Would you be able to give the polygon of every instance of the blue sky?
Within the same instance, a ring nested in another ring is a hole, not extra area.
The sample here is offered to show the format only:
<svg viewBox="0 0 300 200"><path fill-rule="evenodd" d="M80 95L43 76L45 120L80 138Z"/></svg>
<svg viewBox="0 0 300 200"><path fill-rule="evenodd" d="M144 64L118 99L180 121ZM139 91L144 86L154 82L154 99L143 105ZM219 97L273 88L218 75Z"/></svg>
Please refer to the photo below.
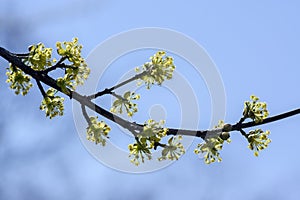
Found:
<svg viewBox="0 0 300 200"><path fill-rule="evenodd" d="M71 102L66 100L66 116L51 120L45 118L43 112L39 111L41 96L35 86L27 97L16 96L8 88L4 77L6 63L1 59L0 79L1 97L0 106L2 114L0 120L0 199L150 199L224 199L299 199L299 173L298 144L299 136L298 131L299 117L294 117L260 127L271 130L272 142L267 150L263 151L257 159L248 149L246 142L238 133L232 133L232 143L225 146L222 152L223 162L207 166L189 149L182 159L168 167L153 173L135 175L115 171L97 162L85 149L78 137L73 120ZM282 1L192 1L188 2L162 1L96 1L92 0L80 1L34 1L0 0L0 45L14 51L23 52L33 43L41 42L54 47L55 42L69 40L76 35L84 46L83 54L87 56L92 49L110 36L133 28L152 27L169 28L183 33L197 41L208 53L218 68L223 80L226 93L226 121L233 124L240 119L244 100L248 99L251 94L255 94L268 103L270 115L278 114L298 107L300 96L297 92L299 81L299 48L300 44L299 1ZM195 91L201 92L203 81L191 74L190 82ZM199 97L204 116L211 116L209 112L205 113L207 91L204 96ZM144 59L134 59L129 55L124 62L134 65ZM183 67L189 67L180 59L178 63L186 66L177 66L179 71L185 71ZM205 118L201 128L209 128ZM114 64L123 63L122 58ZM157 98L153 92L153 101Z"/></svg>

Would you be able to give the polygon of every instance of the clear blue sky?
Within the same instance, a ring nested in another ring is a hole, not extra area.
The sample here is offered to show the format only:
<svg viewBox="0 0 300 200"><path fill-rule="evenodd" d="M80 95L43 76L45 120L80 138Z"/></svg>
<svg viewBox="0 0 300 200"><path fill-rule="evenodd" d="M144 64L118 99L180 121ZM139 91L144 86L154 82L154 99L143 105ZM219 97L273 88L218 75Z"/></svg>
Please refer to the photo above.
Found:
<svg viewBox="0 0 300 200"><path fill-rule="evenodd" d="M99 163L85 150L78 137L73 120L71 102L66 100L66 114L62 118L51 120L46 119L43 112L38 110L41 96L35 87L27 97L16 96L8 88L4 77L6 63L1 60L0 79L1 96L0 139L0 199L142 199L146 200L183 199L223 200L232 199L298 199L300 195L299 188L300 168L298 143L299 139L299 116L262 126L263 129L270 129L272 142L268 149L255 158L247 148L246 141L237 133L232 134L232 143L225 146L222 152L223 162L207 166L189 149L184 157L165 169L152 173L136 175L123 173L111 169ZM273 115L299 107L300 96L298 92L299 78L299 56L300 36L299 11L300 5L298 1L209 1L194 1L176 3L176 1L98 1L94 0L60 1L34 1L0 0L0 45L19 52L25 51L28 45L42 41L53 48L56 41L70 40L74 36L78 36L84 48L85 57L98 44L114 34L134 28L151 27L169 28L186 34L204 47L216 64L223 80L227 98L226 109L226 122L235 123L241 115L244 100L248 99L251 94L255 94L268 103L270 114ZM191 84L197 84L197 79L193 79Z"/></svg>

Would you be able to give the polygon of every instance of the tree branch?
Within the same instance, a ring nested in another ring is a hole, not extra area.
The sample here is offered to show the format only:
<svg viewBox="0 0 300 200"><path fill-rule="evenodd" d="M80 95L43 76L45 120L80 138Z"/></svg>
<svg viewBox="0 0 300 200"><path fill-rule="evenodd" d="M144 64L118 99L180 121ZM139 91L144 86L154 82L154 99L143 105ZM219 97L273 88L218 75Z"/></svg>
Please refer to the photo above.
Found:
<svg viewBox="0 0 300 200"><path fill-rule="evenodd" d="M91 126L91 122L89 117L88 116L85 106L82 104L81 103L81 107L83 115L89 126L90 124Z"/></svg>
<svg viewBox="0 0 300 200"><path fill-rule="evenodd" d="M139 78L145 74L142 73L137 75L109 89L105 89L105 90L94 95L89 96L84 96L74 91L68 89L67 92L63 92L61 88L57 84L56 80L41 71L36 71L24 64L20 58L14 54L1 47L0 48L0 56L20 69L25 73L29 75L37 81L39 87L39 81L61 92L79 102L85 112L85 106L106 118L116 123L126 129L132 132L139 132L143 131L143 125L125 120L118 116L104 109L91 101L91 96L95 98L104 94L108 94L113 90ZM230 131L239 131L244 128L248 128L277 121L286 118L299 114L300 114L300 108L292 111L287 112L267 118L263 122L257 123L254 122L240 123L244 121L242 120L233 125ZM166 135L181 135L205 138L209 134L220 134L223 129L202 130L187 130L183 129L169 128Z"/></svg>
<svg viewBox="0 0 300 200"><path fill-rule="evenodd" d="M138 124L129 122L114 114L106 110L92 102L89 98L69 89L66 90L69 92L63 92L62 90L57 84L56 80L46 74L45 74L40 71L36 71L31 68L23 63L19 58L15 56L4 48L0 47L0 56L20 69L25 73L29 75L33 78L57 90L66 95L71 99L72 98L74 99L83 105L87 106L88 107L92 110L96 112L106 118L114 122L115 122L124 128L131 130L134 128L138 130L142 130L143 126L143 125Z"/></svg>
<svg viewBox="0 0 300 200"><path fill-rule="evenodd" d="M20 53L16 54L12 54L20 58L29 58L27 57L31 54L27 53Z"/></svg>

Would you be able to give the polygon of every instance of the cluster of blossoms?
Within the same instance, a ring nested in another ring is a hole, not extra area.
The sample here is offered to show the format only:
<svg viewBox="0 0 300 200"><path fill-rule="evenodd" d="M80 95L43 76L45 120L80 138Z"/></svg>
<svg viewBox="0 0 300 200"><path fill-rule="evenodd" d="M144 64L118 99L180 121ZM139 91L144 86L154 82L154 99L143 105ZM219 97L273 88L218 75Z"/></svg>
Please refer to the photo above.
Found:
<svg viewBox="0 0 300 200"><path fill-rule="evenodd" d="M129 157L132 157L131 162L136 165L139 165L140 163L145 161L145 158L149 160L152 158L151 154L151 150L160 142L163 137L165 137L168 130L167 128L163 128L164 121L157 122L151 119L144 123L143 131L135 136L137 141L133 144L129 144L128 148L130 152ZM168 139L168 143L161 145L163 147L162 154L158 159L160 161L168 159L173 160L178 160L180 156L184 154L185 150L180 140L182 140L182 136L173 136Z"/></svg>
<svg viewBox="0 0 300 200"><path fill-rule="evenodd" d="M137 104L132 102L132 100L138 100L140 99L140 95L133 92L128 91L126 92L125 92L123 96L115 95L114 93L114 95L117 99L114 101L112 106L110 110L111 112L116 113L122 114L124 109L129 117L134 116L132 115L138 111L137 106Z"/></svg>
<svg viewBox="0 0 300 200"><path fill-rule="evenodd" d="M267 109L267 106L265 102L260 102L258 97L251 95L250 98L253 101L245 101L243 115L245 119L248 118L252 119L256 123L262 122L264 119L268 117L269 113Z"/></svg>
<svg viewBox="0 0 300 200"><path fill-rule="evenodd" d="M210 138L206 139L203 143L198 144L196 150L195 148L194 153L199 154L199 153L204 154L204 157L205 163L209 164L214 162L217 160L218 162L222 161L222 157L221 159L220 155L219 151L222 150L223 145L224 141L219 137L217 138Z"/></svg>
<svg viewBox="0 0 300 200"><path fill-rule="evenodd" d="M51 60L52 54L52 49L50 48L45 48L44 44L40 43L39 44L30 46L29 48L29 52L28 56L22 59L26 65L27 65L33 69L38 71L42 71L54 64L56 62L56 58ZM29 90L32 86L32 83L30 81L31 77L27 75L23 72L10 64L10 67L6 70L8 70L6 74L8 78L6 82L11 83L10 86L11 89L15 90L15 93L18 94L22 93L22 95L26 95L29 91Z"/></svg>
<svg viewBox="0 0 300 200"><path fill-rule="evenodd" d="M105 122L97 120L97 117L90 117L89 120L89 125L87 128L87 139L93 142L95 142L95 144L99 144L99 143L103 146L105 146L106 142L106 138L108 138L108 133L109 133L111 129Z"/></svg>
<svg viewBox="0 0 300 200"><path fill-rule="evenodd" d="M90 70L81 55L82 46L78 44L78 39L74 38L72 42L59 42L56 44L57 48L57 53L62 57L58 63L55 58L52 59L52 48L46 48L44 44L40 43L29 47L29 52L28 56L22 58L22 59L26 65L36 71L40 71L42 73L46 71L49 72L57 68L57 67L66 69L63 77L58 77L56 82L63 92L68 94L70 89L76 90L75 89L78 84L82 84L88 77ZM27 75L16 67L10 65L6 74L8 77L7 82L10 83L10 88L14 89L16 94L23 93L21 94L26 95L32 86L30 79L31 77ZM57 96L53 96L57 91L51 87L45 94L40 107L41 110L45 110L47 116L51 118L63 114L63 104L64 98ZM70 63L70 65L67 65L62 62L67 59Z"/></svg>
<svg viewBox="0 0 300 200"><path fill-rule="evenodd" d="M64 43L58 42L57 43L56 42L57 52L62 58L63 59L67 59L71 64L70 66L66 65L65 76L61 78L61 82L60 80L62 86L68 86L73 89L76 89L77 84L78 85L82 85L87 78L88 78L90 71L90 70L87 66L84 59L81 55L81 53L82 45L78 45L78 38L74 38L73 41L69 42L62 42Z"/></svg>
<svg viewBox="0 0 300 200"><path fill-rule="evenodd" d="M225 122L221 120L218 123L218 125L214 127L214 128L217 133L218 134L213 134L213 136L208 135L205 139L203 143L198 144L197 147L194 151L194 153L199 154L203 154L205 163L208 164L212 163L216 161L220 162L223 160L221 159L219 151L223 149L222 148L225 140L228 144L232 141L229 139L229 135L228 132L222 132L222 130L226 129L228 125L223 123Z"/></svg>
<svg viewBox="0 0 300 200"><path fill-rule="evenodd" d="M243 113L244 119L250 118L251 119L256 123L261 123L265 119L268 117L269 113L267 109L267 106L265 102L260 102L258 97L251 95L250 98L253 101L246 101L244 105L244 109ZM254 151L254 155L258 157L258 152L266 148L271 141L268 137L269 133L270 135L270 131L265 132L260 129L255 129L257 130L253 130L249 131L249 133L245 135L247 138L249 143L248 147L252 150Z"/></svg>
<svg viewBox="0 0 300 200"><path fill-rule="evenodd" d="M142 67L138 67L136 68L136 72L141 72L145 75L139 78L146 84L147 89L150 89L151 85L155 84L161 85L166 79L168 80L172 78L175 67L172 57L166 56L166 53L163 51L159 51L149 59L152 61L145 63Z"/></svg>
<svg viewBox="0 0 300 200"><path fill-rule="evenodd" d="M46 95L42 101L40 107L41 110L45 110L46 114L46 116L50 118L50 119L58 115L61 116L63 115L64 107L63 101L64 103L64 98L59 96L55 96L55 95L57 92L58 91L52 88L49 88L46 93Z"/></svg>
<svg viewBox="0 0 300 200"><path fill-rule="evenodd" d="M39 71L41 71L49 67L56 62L56 59L51 60L52 54L52 49L50 48L45 48L44 44L40 43L39 44L30 46L28 49L29 49L29 53L27 57L23 58L24 63L29 66L33 69ZM6 82L11 83L10 86L11 89L15 90L15 93L25 95L30 91L28 90L32 87L32 83L30 81L31 77L16 67L15 67L10 64L10 67L6 70L8 70L6 74L8 78Z"/></svg>
<svg viewBox="0 0 300 200"><path fill-rule="evenodd" d="M163 121L157 122L151 119L150 119L144 123L143 129L144 130L139 133L136 134L136 142L133 144L129 144L128 148L130 152L129 157L132 157L131 162L136 165L139 165L141 161L143 163L145 159L145 157L149 160L152 158L151 153L151 149L153 149L156 143L160 141L165 136L168 129L164 128L163 127L163 126L165 122Z"/></svg>
<svg viewBox="0 0 300 200"><path fill-rule="evenodd" d="M42 43L38 43L40 44L30 46L29 49L29 55L25 63L26 64L32 68L32 69L40 71L44 70L49 67L56 63L56 59L52 59L51 61L52 55L52 48L45 48L45 45Z"/></svg>
<svg viewBox="0 0 300 200"><path fill-rule="evenodd" d="M161 141L162 138L166 136L168 129L164 128L163 127L163 126L165 122L163 121L157 122L151 119L150 119L144 123L143 129L140 133L136 133L136 142L133 144L129 144L128 148L130 152L129 157L132 157L131 162L136 165L139 165L141 161L143 163L145 159L145 157L149 160L152 158L151 153L151 149L153 149L157 143Z"/></svg>
<svg viewBox="0 0 300 200"><path fill-rule="evenodd" d="M141 163L140 162L144 163L145 159L145 156L149 161L152 158L151 153L151 148L144 144L145 143L137 142L133 143L135 144L130 144L129 143L128 148L130 152L129 157L133 157L130 161L137 166Z"/></svg>
<svg viewBox="0 0 300 200"><path fill-rule="evenodd" d="M15 94L17 94L17 95L21 93L22 95L26 95L31 87L33 86L31 82L30 81L31 77L25 74L24 72L10 64L10 66L7 70L6 74L8 78L5 82L10 83L10 88L14 90L15 90Z"/></svg>
<svg viewBox="0 0 300 200"><path fill-rule="evenodd" d="M180 141L181 139L182 141L182 136L180 135L178 136L174 136L169 138L168 143L163 148L162 152L162 156L158 158L159 161L168 159L171 160L178 160L185 152L185 151L184 147Z"/></svg>
<svg viewBox="0 0 300 200"><path fill-rule="evenodd" d="M249 146L248 144L249 149L253 150L255 156L258 156L258 152L268 147L268 146L271 141L268 137L268 136L270 133L271 132L267 130L266 132L265 132L260 129L255 129L257 130L251 130L247 136L248 138Z"/></svg>
<svg viewBox="0 0 300 200"><path fill-rule="evenodd" d="M149 119L149 120L145 122L143 127L143 131L139 133L137 133L137 137L143 140L145 139L150 143L146 145L149 145L151 149L152 148L154 147L156 142L160 142L163 137L165 137L168 130L167 128L163 128L165 121L163 120L156 122L155 120L151 119Z"/></svg>

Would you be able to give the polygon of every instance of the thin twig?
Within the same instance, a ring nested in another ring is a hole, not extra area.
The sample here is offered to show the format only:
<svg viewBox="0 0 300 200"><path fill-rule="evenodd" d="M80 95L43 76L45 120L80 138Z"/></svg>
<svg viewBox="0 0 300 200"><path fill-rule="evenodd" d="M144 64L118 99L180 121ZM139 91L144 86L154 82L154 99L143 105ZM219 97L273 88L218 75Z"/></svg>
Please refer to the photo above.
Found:
<svg viewBox="0 0 300 200"><path fill-rule="evenodd" d="M162 147L166 147L168 145L157 142L155 142L154 145L154 150L156 150L158 146Z"/></svg>
<svg viewBox="0 0 300 200"><path fill-rule="evenodd" d="M43 73L47 74L48 73L55 70L55 69L60 68L64 68L65 65L62 65L63 63L67 58L68 57L62 57L56 64L44 70L43 69Z"/></svg>
<svg viewBox="0 0 300 200"><path fill-rule="evenodd" d="M242 135L247 139L248 139L248 134L242 129L239 130Z"/></svg>
<svg viewBox="0 0 300 200"><path fill-rule="evenodd" d="M117 98L117 99L121 99L123 101L129 101L120 95L115 93L116 92L111 92L111 95Z"/></svg>
<svg viewBox="0 0 300 200"><path fill-rule="evenodd" d="M47 95L42 85L41 86L41 82L37 79L35 79L39 89L43 97L46 98L47 96Z"/></svg>
<svg viewBox="0 0 300 200"><path fill-rule="evenodd" d="M143 71L143 72L132 77L110 88L107 88L102 91L96 93L88 96L88 98L93 99L97 98L98 97L102 96L106 94L112 94L112 91L129 83L142 77L148 73L148 71Z"/></svg>

